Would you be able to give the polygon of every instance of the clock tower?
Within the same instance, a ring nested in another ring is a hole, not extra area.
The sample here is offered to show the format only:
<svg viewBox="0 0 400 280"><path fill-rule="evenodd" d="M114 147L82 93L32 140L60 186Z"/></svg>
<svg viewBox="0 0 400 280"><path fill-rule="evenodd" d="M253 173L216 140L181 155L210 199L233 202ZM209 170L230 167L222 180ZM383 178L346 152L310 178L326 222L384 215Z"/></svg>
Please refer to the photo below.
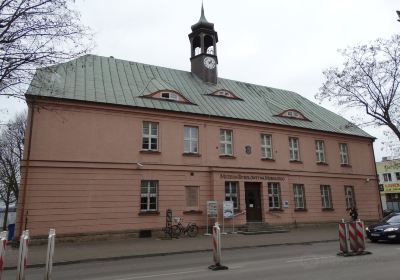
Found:
<svg viewBox="0 0 400 280"><path fill-rule="evenodd" d="M214 24L207 21L204 14L204 9L202 4L201 13L201 17L197 23L191 26L192 32L188 35L190 40L191 48L191 72L199 78L205 82L216 84L217 82L217 66L218 62L217 55L216 43L218 42L218 38L217 33L214 29Z"/></svg>

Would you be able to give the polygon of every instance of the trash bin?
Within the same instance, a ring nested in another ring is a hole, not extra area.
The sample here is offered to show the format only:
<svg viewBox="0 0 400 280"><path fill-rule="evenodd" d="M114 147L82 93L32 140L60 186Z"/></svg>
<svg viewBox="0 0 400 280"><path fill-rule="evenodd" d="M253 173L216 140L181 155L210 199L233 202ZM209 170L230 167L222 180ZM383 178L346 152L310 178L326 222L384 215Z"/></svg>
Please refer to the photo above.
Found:
<svg viewBox="0 0 400 280"><path fill-rule="evenodd" d="M15 228L15 224L9 224L8 227L8 233L7 240L9 241L13 239Z"/></svg>

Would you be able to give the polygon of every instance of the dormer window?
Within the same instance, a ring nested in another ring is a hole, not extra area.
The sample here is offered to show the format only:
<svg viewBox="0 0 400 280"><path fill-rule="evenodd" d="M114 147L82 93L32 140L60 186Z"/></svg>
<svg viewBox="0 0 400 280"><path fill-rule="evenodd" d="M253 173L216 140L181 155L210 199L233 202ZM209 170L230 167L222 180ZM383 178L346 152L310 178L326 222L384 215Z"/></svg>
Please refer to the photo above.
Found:
<svg viewBox="0 0 400 280"><path fill-rule="evenodd" d="M178 101L178 95L176 93L172 92L162 92L161 91L160 96L162 99L166 99L176 101Z"/></svg>
<svg viewBox="0 0 400 280"><path fill-rule="evenodd" d="M222 97L234 99L240 99L231 92L227 90L223 89L219 90L217 90L209 95Z"/></svg>
<svg viewBox="0 0 400 280"><path fill-rule="evenodd" d="M290 110L286 110L279 114L278 116L283 117L296 119L303 120L308 120L304 115L297 110L293 109L288 109Z"/></svg>
<svg viewBox="0 0 400 280"><path fill-rule="evenodd" d="M141 96L145 98L159 99L167 101L178 102L183 103L187 103L192 104L190 101L181 94L176 91L170 90L162 90L146 95Z"/></svg>

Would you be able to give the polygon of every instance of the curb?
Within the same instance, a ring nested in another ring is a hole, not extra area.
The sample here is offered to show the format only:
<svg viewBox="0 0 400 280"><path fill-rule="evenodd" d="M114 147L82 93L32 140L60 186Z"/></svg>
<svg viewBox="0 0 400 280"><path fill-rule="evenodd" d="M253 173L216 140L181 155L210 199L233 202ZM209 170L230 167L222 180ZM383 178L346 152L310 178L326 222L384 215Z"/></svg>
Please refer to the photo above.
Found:
<svg viewBox="0 0 400 280"><path fill-rule="evenodd" d="M175 255L193 253L212 252L212 249L199 249L197 250L191 250L172 252L153 253L147 254L135 255L117 256L113 257L97 258L91 258L79 260L65 261L57 262L53 263L53 266L61 266L75 264L96 262L107 261L116 261L120 260L141 258L162 256ZM240 246L225 248L221 248L224 250L232 250L243 249L258 248L279 246L302 245L308 245L313 244L333 242L337 242L339 239L327 239L329 240L308 241L298 242L294 242L271 244L252 245L244 246ZM35 264L27 265L27 268L40 268L45 267L45 263ZM18 268L15 266L6 266L3 270L15 270Z"/></svg>

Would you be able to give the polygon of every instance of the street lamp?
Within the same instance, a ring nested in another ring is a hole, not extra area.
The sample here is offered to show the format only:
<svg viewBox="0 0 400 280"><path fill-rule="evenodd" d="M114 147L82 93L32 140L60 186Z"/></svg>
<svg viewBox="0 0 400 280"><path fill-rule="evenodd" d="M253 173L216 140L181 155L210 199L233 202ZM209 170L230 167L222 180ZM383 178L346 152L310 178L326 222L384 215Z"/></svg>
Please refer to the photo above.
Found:
<svg viewBox="0 0 400 280"><path fill-rule="evenodd" d="M400 23L400 11L396 11L397 14L399 18L398 20Z"/></svg>

